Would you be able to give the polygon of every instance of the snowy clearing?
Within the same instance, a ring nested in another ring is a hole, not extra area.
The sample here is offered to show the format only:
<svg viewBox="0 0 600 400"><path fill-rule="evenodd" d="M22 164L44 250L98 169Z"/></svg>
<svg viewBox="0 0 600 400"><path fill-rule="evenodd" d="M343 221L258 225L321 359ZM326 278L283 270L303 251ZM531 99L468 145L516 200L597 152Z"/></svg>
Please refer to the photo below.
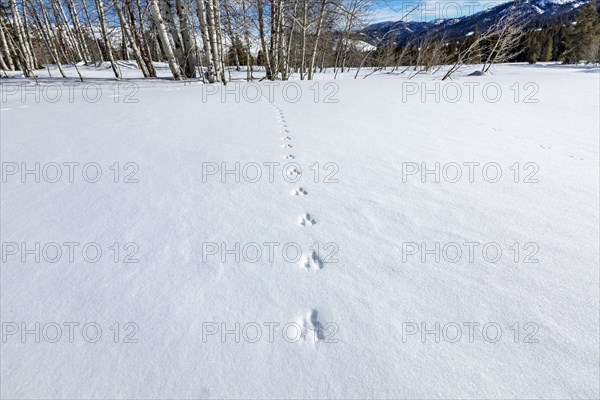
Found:
<svg viewBox="0 0 600 400"><path fill-rule="evenodd" d="M468 76L474 69L465 69L443 83L437 75L364 70L355 81L355 69L333 78L333 73L316 74L314 81L244 83L245 72L235 73L228 86L142 78L140 71L121 65L125 80L114 81L110 68L80 68L87 81L80 83L74 70L68 68L69 81L40 77L38 83L16 76L0 79L1 239L2 398L86 399L165 398L599 398L599 183L600 71L597 67L511 64L496 66L491 74ZM168 67L161 63L158 75L168 77Z"/></svg>

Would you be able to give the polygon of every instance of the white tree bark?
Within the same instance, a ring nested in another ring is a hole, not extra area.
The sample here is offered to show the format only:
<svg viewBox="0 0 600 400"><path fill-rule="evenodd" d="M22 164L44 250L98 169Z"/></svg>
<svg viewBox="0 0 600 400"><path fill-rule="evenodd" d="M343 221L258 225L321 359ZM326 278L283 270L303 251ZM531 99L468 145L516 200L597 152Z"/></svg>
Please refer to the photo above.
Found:
<svg viewBox="0 0 600 400"><path fill-rule="evenodd" d="M108 30L104 10L103 4L102 0L95 0L98 13L98 16L101 29L106 52L112 67L114 74L117 79L121 79L121 72L119 67L115 61L112 50L112 45L108 36Z"/></svg>
<svg viewBox="0 0 600 400"><path fill-rule="evenodd" d="M159 0L149 0L149 6L154 23L158 32L158 35L164 52L167 58L174 79L178 80L182 79L180 67L174 53L164 20L163 20L159 6L157 2Z"/></svg>
<svg viewBox="0 0 600 400"><path fill-rule="evenodd" d="M225 83L225 76L222 67L222 53L220 52L219 45L220 27L216 27L215 8L214 0L206 0L207 27L208 29L210 45L212 53L213 63L216 78Z"/></svg>
<svg viewBox="0 0 600 400"><path fill-rule="evenodd" d="M30 4L31 14L38 25L39 30L51 56L54 62L57 66L62 77L66 77L65 73L60 62L59 52L55 44L52 39L55 35L55 33L49 22L48 15L43 5L41 0L38 0L42 14L43 19L39 16L35 8Z"/></svg>
<svg viewBox="0 0 600 400"><path fill-rule="evenodd" d="M186 63L185 54L179 31L175 25L171 0L158 0L161 13L164 23L167 29L169 39L170 39L172 50L177 59L179 67L181 68L181 73L185 78L185 70L184 70Z"/></svg>
<svg viewBox="0 0 600 400"><path fill-rule="evenodd" d="M183 40L184 47L185 70L187 78L196 78L196 43L193 35L194 33L190 24L187 10L183 1L181 0L175 0L180 26L181 35Z"/></svg>
<svg viewBox="0 0 600 400"><path fill-rule="evenodd" d="M126 19L122 9L119 4L119 0L113 0L114 7L120 21L122 30L124 35L132 50L137 63L142 72L144 77L149 77L150 73L144 61L140 50L135 41L128 22Z"/></svg>
<svg viewBox="0 0 600 400"><path fill-rule="evenodd" d="M13 19L14 33L17 42L17 46L24 74L28 77L33 77L34 75L33 71L35 67L33 59L29 45L26 39L20 15L15 0L9 0L9 5L11 9Z"/></svg>
<svg viewBox="0 0 600 400"><path fill-rule="evenodd" d="M7 41L3 26L3 22L0 18L0 42L1 50L3 54L4 58L4 62L6 63L6 69L13 71L15 70L15 66L12 59L11 50Z"/></svg>
<svg viewBox="0 0 600 400"><path fill-rule="evenodd" d="M313 47L311 59L309 67L308 75L308 79L311 80L313 79L316 57L319 41L321 35L324 17L327 4L327 0L321 0L321 8L319 14L315 36L315 41Z"/></svg>
<svg viewBox="0 0 600 400"><path fill-rule="evenodd" d="M88 63L92 60L90 51L87 45L85 37L79 19L79 15L75 5L74 0L67 0L67 8L71 17L71 21L73 22L75 33L76 34L82 50L82 54L85 62Z"/></svg>
<svg viewBox="0 0 600 400"><path fill-rule="evenodd" d="M203 44L204 51L207 62L207 80L211 83L215 82L215 72L213 56L210 39L210 33L208 29L206 14L205 0L196 0L197 8L197 15L199 20L200 28Z"/></svg>
<svg viewBox="0 0 600 400"><path fill-rule="evenodd" d="M264 18L264 8L262 0L257 0L258 20L259 29L259 33L263 55L266 72L267 79L275 79L272 77L273 73L272 74L273 69L271 63L270 51L268 50L266 42L266 36Z"/></svg>
<svg viewBox="0 0 600 400"><path fill-rule="evenodd" d="M82 0L82 8L84 11L85 16L86 14L86 19L88 26L89 31L93 36L94 28L93 30L93 25L91 20L85 0ZM96 48L98 52L99 61L104 63L104 58L103 53L98 40L94 37L94 41Z"/></svg>
<svg viewBox="0 0 600 400"><path fill-rule="evenodd" d="M252 71L252 58L251 49L250 32L248 23L246 3L245 0L241 0L244 30L244 36L246 45L247 59L247 81L249 82L253 80Z"/></svg>

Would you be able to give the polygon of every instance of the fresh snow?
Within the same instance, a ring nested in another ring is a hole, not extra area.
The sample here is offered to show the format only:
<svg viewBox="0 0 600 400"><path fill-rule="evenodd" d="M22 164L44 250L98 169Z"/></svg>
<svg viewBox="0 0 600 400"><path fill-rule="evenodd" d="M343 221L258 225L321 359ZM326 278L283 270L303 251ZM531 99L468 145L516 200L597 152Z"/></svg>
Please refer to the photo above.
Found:
<svg viewBox="0 0 600 400"><path fill-rule="evenodd" d="M599 189L600 73L597 67L511 64L494 67L491 74L468 76L474 69L466 69L445 83L436 75L367 70L346 72L333 81L333 71L317 75L317 81L276 82L271 101L266 83L243 83L244 72L236 73L227 90L249 94L259 86L264 96L252 102L229 95L222 101L220 86L177 82L166 79L143 80L137 69L124 69L122 82L112 80L109 68L81 67L87 86L79 84L71 67L72 102L64 80L39 77L39 87L18 76L1 79L0 155L5 175L0 194L2 244L97 243L104 252L99 263L85 262L78 247L72 263L65 254L54 264L25 253L25 262L4 247L1 271L1 311L2 327L1 398L125 399L130 398L599 398ZM466 254L456 263L406 255L406 243L427 244L499 243L504 253L498 263L485 262L478 247L472 263ZM268 243L297 243L303 250L298 262L284 260L279 246L272 264L265 249L259 262L205 255L202 244ZM410 166L461 165L471 162L498 164L503 174L497 183L488 183L477 168L472 184L465 175L457 182L421 182L420 175L403 176ZM207 167L297 162L283 174L299 182L283 180L280 165L271 183L265 166L259 183L203 174ZM52 184L52 165L97 163L104 173L97 183L86 182L78 168L71 184L64 166L62 179ZM462 337L454 344L447 330L438 344L434 335L408 335L406 329L422 324L433 331L435 326L462 327ZM47 169L39 184L33 175L7 175L12 163L33 168L36 162ZM82 339L81 327L87 323L96 323L104 332L96 344ZM207 335L223 323L232 331L237 323L248 329L237 343L234 333ZM286 323L302 328L295 344L282 339L281 330ZM11 328L35 330L36 321L46 328L37 344L34 333L7 335ZM494 343L482 336L483 325L500 328L503 336ZM123 263L130 242L138 246L137 263ZM498 87L503 94L495 104L482 98L484 84L490 97ZM283 99L283 87L292 98L300 87L303 94L296 103ZM94 103L84 101L84 87L92 98L100 87L103 95ZM62 326L62 338L52 344L53 324ZM76 323L73 344L68 339L68 322ZM262 337L253 344L254 324L262 327ZM266 323L278 323L271 343ZM119 243L118 263L113 261L112 243ZM339 248L333 263L326 243ZM472 342L465 326L477 323ZM537 263L522 262L534 249ZM456 101L447 101L459 88L464 94ZM36 89L47 96L35 102ZM510 168L519 162L517 179ZM49 103L59 89L63 97ZM520 250L515 263L514 242ZM436 101L435 92L448 95Z"/></svg>

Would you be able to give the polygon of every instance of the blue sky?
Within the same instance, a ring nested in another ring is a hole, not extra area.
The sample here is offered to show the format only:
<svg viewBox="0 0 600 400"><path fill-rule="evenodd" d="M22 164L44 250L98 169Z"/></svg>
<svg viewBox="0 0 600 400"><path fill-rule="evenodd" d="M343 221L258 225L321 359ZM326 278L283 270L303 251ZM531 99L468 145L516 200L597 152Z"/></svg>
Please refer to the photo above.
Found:
<svg viewBox="0 0 600 400"><path fill-rule="evenodd" d="M440 18L453 18L468 15L482 11L503 3L507 2L507 0L475 1L476 0L428 0L421 2L417 0L377 0L376 4L373 8L373 22L392 21L398 21L417 5L419 5L417 9L404 20L409 21L429 21Z"/></svg>

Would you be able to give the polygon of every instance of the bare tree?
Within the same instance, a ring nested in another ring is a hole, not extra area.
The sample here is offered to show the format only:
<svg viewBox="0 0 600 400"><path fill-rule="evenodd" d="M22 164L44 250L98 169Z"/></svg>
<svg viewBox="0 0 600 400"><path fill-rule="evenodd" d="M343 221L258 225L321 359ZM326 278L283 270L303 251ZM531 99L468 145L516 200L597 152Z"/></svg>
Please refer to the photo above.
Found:
<svg viewBox="0 0 600 400"><path fill-rule="evenodd" d="M15 0L9 0L9 4L12 14L14 30L14 34L17 44L17 48L25 76L30 77L34 77L34 70L36 68L29 43L26 38L22 22L17 5Z"/></svg>
<svg viewBox="0 0 600 400"><path fill-rule="evenodd" d="M174 79L179 80L183 78L181 72L179 64L175 56L169 35L158 4L158 0L149 0L149 6L154 23L156 27L163 51L165 54Z"/></svg>
<svg viewBox="0 0 600 400"><path fill-rule="evenodd" d="M527 24L527 20L518 16L518 8L516 2L514 7L495 23L490 26L485 32L463 48L458 50L455 63L451 66L442 79L443 80L448 79L465 65L478 58L481 51L481 47L485 44L489 44L488 56L482 67L482 72L487 72L494 63L499 63L507 61L516 55L516 48L525 32L524 28Z"/></svg>
<svg viewBox="0 0 600 400"><path fill-rule="evenodd" d="M119 19L124 36L132 49L135 59L138 65L142 72L144 77L147 77L151 76L146 64L143 59L141 52L135 40L133 35L132 30L127 19L126 19L118 0L113 0L114 7Z"/></svg>
<svg viewBox="0 0 600 400"><path fill-rule="evenodd" d="M5 33L4 22L4 17L0 13L0 45L1 49L0 50L3 57L2 59L3 61L2 68L6 70L15 71L15 66L12 58L14 53L14 49L10 45Z"/></svg>
<svg viewBox="0 0 600 400"><path fill-rule="evenodd" d="M103 3L103 0L95 0L96 7L98 15L105 51L114 73L117 79L121 79L121 72L119 67L114 58L112 49L112 45L110 41L105 15Z"/></svg>
<svg viewBox="0 0 600 400"><path fill-rule="evenodd" d="M517 49L525 33L525 28L528 23L528 19L520 17L516 10L513 7L495 26L494 33L490 39L489 54L482 67L482 72L487 73L494 63L501 63L510 60L521 52Z"/></svg>
<svg viewBox="0 0 600 400"><path fill-rule="evenodd" d="M179 19L180 29L184 47L185 73L188 78L196 78L196 42L189 19L187 8L182 0L176 0L176 5L178 17Z"/></svg>

